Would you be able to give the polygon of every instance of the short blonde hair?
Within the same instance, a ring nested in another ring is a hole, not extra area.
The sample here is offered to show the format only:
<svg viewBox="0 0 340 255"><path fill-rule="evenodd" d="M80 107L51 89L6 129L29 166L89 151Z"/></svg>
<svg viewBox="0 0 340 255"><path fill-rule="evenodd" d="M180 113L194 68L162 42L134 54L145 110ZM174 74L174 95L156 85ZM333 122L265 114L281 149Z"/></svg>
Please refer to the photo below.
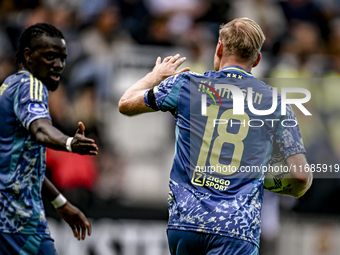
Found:
<svg viewBox="0 0 340 255"><path fill-rule="evenodd" d="M265 40L265 37L263 32L259 25L254 21L248 18L238 18L226 23L228 24L221 25L219 33L219 40L222 41L225 53L228 55L237 55L240 59L248 62L252 65L256 60L263 44Z"/></svg>

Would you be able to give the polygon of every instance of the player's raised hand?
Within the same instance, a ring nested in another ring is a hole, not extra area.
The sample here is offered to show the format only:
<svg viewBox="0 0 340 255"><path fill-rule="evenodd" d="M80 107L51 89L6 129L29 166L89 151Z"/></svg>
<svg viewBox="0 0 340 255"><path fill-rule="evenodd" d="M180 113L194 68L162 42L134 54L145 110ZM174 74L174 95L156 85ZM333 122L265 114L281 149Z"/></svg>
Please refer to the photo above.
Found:
<svg viewBox="0 0 340 255"><path fill-rule="evenodd" d="M68 202L63 206L61 207L56 209L58 213L68 224L71 228L75 237L79 240L84 240L86 236L86 231L89 236L91 235L91 225L84 214L76 207L74 206L69 202Z"/></svg>
<svg viewBox="0 0 340 255"><path fill-rule="evenodd" d="M158 57L156 61L155 67L153 69L152 73L153 73L161 80L163 80L169 77L183 72L190 71L190 67L186 67L178 71L176 71L179 66L186 61L186 57L178 58L180 57L179 53L174 56L169 56L165 58L161 62L161 57Z"/></svg>
<svg viewBox="0 0 340 255"><path fill-rule="evenodd" d="M73 152L84 155L97 155L98 153L98 147L93 139L87 138L85 136L85 127L83 123L79 121L78 125L78 129L71 143L72 152Z"/></svg>

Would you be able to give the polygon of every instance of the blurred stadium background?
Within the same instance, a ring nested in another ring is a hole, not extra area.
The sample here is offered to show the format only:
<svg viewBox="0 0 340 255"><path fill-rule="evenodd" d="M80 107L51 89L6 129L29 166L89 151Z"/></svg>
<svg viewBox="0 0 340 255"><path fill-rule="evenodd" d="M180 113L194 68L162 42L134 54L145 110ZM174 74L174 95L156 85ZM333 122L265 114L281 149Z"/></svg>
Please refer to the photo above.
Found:
<svg viewBox="0 0 340 255"><path fill-rule="evenodd" d="M302 86L311 90L312 98L307 106L313 117L298 116L309 162L331 165L338 164L340 156L340 36L340 0L335 0L115 0L0 0L0 84L9 75L16 71L14 56L22 29L38 22L52 23L64 33L68 48L68 60L59 89L50 95L50 110L54 125L72 137L80 119L85 123L87 135L95 139L100 147L100 155L96 157L85 157L48 150L48 175L60 190L91 219L94 234L81 243L74 240L70 229L60 219L50 205L46 202L46 209L52 234L56 241L56 247L61 255L81 254L88 255L162 255L169 254L166 238L168 179L174 151L174 120L170 114L155 113L130 118L120 115L117 108L118 101L125 89L151 70L157 56L164 57L178 52L187 57L186 65L193 71L200 73L212 68L214 51L217 40L219 25L237 17L246 16L258 22L263 29L267 38L263 50L263 60L252 72L258 78L269 78L268 83L274 86ZM265 193L261 247L261 255L286 254L332 255L339 254L340 226L340 184L338 172L326 175L318 175L310 191L300 199L277 196L271 193Z"/></svg>

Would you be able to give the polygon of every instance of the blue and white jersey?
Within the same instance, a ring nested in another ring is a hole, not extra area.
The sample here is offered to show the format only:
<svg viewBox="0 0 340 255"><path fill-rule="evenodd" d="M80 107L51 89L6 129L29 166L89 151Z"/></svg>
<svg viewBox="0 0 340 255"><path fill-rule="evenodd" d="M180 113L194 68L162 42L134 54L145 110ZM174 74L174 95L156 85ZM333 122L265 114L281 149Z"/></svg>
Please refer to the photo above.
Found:
<svg viewBox="0 0 340 255"><path fill-rule="evenodd" d="M175 154L170 177L170 191L168 200L169 212L169 219L168 228L173 229L195 231L223 235L246 240L259 246L260 228L260 218L263 194L263 183L265 174L262 167L270 165L297 153L305 153L305 151L296 118L290 106L286 107L287 115L281 115L281 96L277 93L277 106L272 113L262 116L253 113L248 106L248 100L252 100L253 107L257 110L267 110L271 108L273 99L273 88L253 77L251 73L237 66L229 66L220 71L207 71L202 75L189 72L170 77L154 88L146 92L144 98L145 104L156 110L170 111L176 119L176 137ZM233 108L233 93L224 85L234 85L243 93L244 115L234 115ZM248 95L248 88L252 88L252 95Z"/></svg>
<svg viewBox="0 0 340 255"><path fill-rule="evenodd" d="M26 70L22 70L17 73L8 77L0 87L0 183L0 231L5 233L40 234L49 233L45 216L41 195L41 189L44 178L46 165L45 159L46 153L45 147L37 143L34 137L30 134L29 129L31 123L35 120L41 118L46 118L51 119L48 110L48 91L45 85Z"/></svg>

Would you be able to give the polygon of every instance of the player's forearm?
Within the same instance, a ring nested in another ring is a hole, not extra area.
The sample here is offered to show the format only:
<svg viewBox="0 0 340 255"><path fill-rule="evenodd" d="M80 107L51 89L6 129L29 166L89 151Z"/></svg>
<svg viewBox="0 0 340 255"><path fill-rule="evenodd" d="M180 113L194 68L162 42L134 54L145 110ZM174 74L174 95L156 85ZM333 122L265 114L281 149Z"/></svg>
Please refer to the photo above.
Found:
<svg viewBox="0 0 340 255"><path fill-rule="evenodd" d="M49 181L49 180L45 175L44 179L41 194L49 200L52 204L58 212L64 208L66 204L69 204L67 200L58 190L53 184L53 183Z"/></svg>
<svg viewBox="0 0 340 255"><path fill-rule="evenodd" d="M119 110L122 114L130 116L146 112L150 112L153 111L151 108L146 106L144 100L144 94L147 90L152 88L158 85L162 80L158 75L153 72L151 72L144 77L138 81L128 89L126 91L121 98L119 102Z"/></svg>
<svg viewBox="0 0 340 255"><path fill-rule="evenodd" d="M300 197L306 193L306 192L310 187L312 183L313 177L312 173L309 168L309 166L305 158L304 154L297 154L291 156L287 158L287 164L290 168L291 170L290 174L293 178L290 179L290 181L291 187L285 191L282 191L288 193L285 195L290 195L296 197ZM285 193L280 193L283 194Z"/></svg>
<svg viewBox="0 0 340 255"><path fill-rule="evenodd" d="M43 182L42 191L42 195L48 199L48 201L53 201L60 193L57 189L49 180L45 175L45 177Z"/></svg>
<svg viewBox="0 0 340 255"><path fill-rule="evenodd" d="M60 131L54 127L52 125L51 121L47 119L39 119L31 123L30 128L31 133L35 136L37 141L41 144L45 146L56 150L60 150L67 151L66 146L66 141L68 137Z"/></svg>
<svg viewBox="0 0 340 255"><path fill-rule="evenodd" d="M149 89L153 88L161 83L165 79L171 76L179 74L191 70L187 67L182 69L176 72L176 69L187 59L184 57L179 59L179 53L174 56L169 56L165 58L162 63L160 56L157 58L155 67L153 68L152 72L149 73L144 77L138 81L126 91L119 101L119 111L123 114L130 116L146 112L154 111L150 107L146 106L144 100L144 93Z"/></svg>
<svg viewBox="0 0 340 255"><path fill-rule="evenodd" d="M162 80L162 78L154 72L150 72L141 79L139 80L128 89L126 91L123 95L120 100L120 102L123 101L123 102L130 99L130 98L135 96L136 94L137 93L144 92L149 89L153 88L159 84Z"/></svg>
<svg viewBox="0 0 340 255"><path fill-rule="evenodd" d="M163 77L162 75L155 71L152 71L146 75L141 79L134 84L131 88L132 89L138 89L145 90L153 88L161 83L167 77Z"/></svg>

